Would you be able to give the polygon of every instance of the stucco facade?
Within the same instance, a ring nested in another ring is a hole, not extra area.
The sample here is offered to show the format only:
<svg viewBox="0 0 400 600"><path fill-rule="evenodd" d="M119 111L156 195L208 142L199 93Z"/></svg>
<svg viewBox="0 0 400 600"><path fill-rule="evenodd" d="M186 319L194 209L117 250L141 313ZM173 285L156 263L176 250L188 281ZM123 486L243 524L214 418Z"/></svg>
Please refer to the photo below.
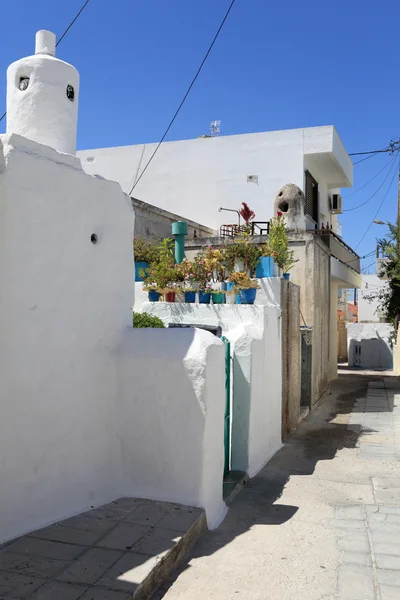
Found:
<svg viewBox="0 0 400 600"><path fill-rule="evenodd" d="M235 215L217 211L221 207L238 210L244 200L255 211L256 220L265 221L274 216L274 199L280 188L287 183L292 183L304 189L304 172L308 168L318 180L320 191L319 225L328 221L336 228L336 217L330 214L329 197L341 187L352 186L352 163L334 127L329 126L311 128L277 131L169 142L162 144L146 173L135 188L133 194L139 199L215 229L224 223L236 222ZM138 175L155 149L155 144L78 151L84 169L90 174L100 174L108 179L118 181L125 192L129 193Z"/></svg>
<svg viewBox="0 0 400 600"><path fill-rule="evenodd" d="M358 318L359 322L381 322L384 316L380 308L379 297L380 292L388 286L388 282L380 278L375 274L369 274L367 275L362 275L362 286L358 293Z"/></svg>

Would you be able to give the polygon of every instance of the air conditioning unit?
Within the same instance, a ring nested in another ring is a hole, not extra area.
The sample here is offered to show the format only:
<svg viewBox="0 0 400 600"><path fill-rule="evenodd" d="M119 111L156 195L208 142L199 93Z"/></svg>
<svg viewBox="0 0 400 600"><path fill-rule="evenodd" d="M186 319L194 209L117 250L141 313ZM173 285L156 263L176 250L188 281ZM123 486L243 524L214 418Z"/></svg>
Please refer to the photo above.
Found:
<svg viewBox="0 0 400 600"><path fill-rule="evenodd" d="M332 194L331 203L331 212L334 214L342 214L343 210L342 209L342 198L340 194Z"/></svg>

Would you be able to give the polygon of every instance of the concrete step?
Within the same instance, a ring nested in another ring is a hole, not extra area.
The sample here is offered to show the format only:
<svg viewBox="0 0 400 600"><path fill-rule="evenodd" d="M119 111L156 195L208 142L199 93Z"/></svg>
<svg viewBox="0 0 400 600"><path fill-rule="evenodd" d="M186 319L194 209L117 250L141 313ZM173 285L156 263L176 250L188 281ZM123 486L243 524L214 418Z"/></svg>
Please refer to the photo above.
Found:
<svg viewBox="0 0 400 600"><path fill-rule="evenodd" d="M78 515L31 533L6 544L0 550L0 596L20 600L27 598L34 600L131 600L148 600L181 562L207 528L205 513L202 509L170 503L133 498L122 498L109 504Z"/></svg>

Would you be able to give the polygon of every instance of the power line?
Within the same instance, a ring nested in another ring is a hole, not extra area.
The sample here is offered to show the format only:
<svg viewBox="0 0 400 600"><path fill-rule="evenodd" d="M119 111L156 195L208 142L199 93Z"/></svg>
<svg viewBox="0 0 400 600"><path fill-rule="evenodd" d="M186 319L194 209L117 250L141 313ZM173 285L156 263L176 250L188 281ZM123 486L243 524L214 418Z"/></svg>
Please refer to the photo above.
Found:
<svg viewBox="0 0 400 600"><path fill-rule="evenodd" d="M354 163L353 162L353 166L355 166L362 162L366 161L367 160L376 156L377 156L378 153L373 153L358 161Z"/></svg>
<svg viewBox="0 0 400 600"><path fill-rule="evenodd" d="M343 199L346 200L353 195L354 195L363 189L370 183L379 176L380 172L381 173L392 164L392 161L389 161L384 167L369 180L362 186L344 197Z"/></svg>
<svg viewBox="0 0 400 600"><path fill-rule="evenodd" d="M397 169L396 169L384 196L371 222L360 240L355 248L356 250L367 234L371 227L378 214L384 203L391 187L394 180L397 174ZM399 162L399 167L400 165L400 160Z"/></svg>
<svg viewBox="0 0 400 600"><path fill-rule="evenodd" d="M363 256L359 257L356 258L349 261L347 261L343 264L348 264L354 262L364 259L372 255L373 254L375 254L376 250L374 250L369 253Z"/></svg>
<svg viewBox="0 0 400 600"><path fill-rule="evenodd" d="M91 0L86 0L74 18L69 24L59 39L56 44L56 48L58 46L63 39L74 24L89 2ZM6 110L3 115L0 118L0 122L3 120L7 113Z"/></svg>
<svg viewBox="0 0 400 600"><path fill-rule="evenodd" d="M169 131L180 111L200 73L216 41L232 9L236 0L232 0L218 29L202 61L184 96L163 135L149 159L138 178L134 183L128 193L129 196L133 191L143 176Z"/></svg>
<svg viewBox="0 0 400 600"><path fill-rule="evenodd" d="M386 175L382 182L375 192L365 201L359 205L348 209L343 209L343 212L348 212L356 210L367 204L370 200L372 200L375 196L380 190L390 175L392 171L392 169L390 169ZM396 156L388 163L393 166L394 161L395 163Z"/></svg>

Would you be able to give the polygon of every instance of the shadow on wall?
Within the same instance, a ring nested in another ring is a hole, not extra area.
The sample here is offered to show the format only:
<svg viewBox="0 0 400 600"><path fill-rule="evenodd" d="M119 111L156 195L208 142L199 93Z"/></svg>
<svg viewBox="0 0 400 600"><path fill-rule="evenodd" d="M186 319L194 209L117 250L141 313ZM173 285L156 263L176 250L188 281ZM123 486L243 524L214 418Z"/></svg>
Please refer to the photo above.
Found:
<svg viewBox="0 0 400 600"><path fill-rule="evenodd" d="M350 339L348 357L349 355L349 366L360 367L358 368L380 369L384 370L393 368L393 353L386 340L379 335L377 331L377 338L362 339L358 341L354 339Z"/></svg>
<svg viewBox="0 0 400 600"><path fill-rule="evenodd" d="M333 403L328 402L322 405L303 422L281 450L275 455L258 475L251 480L243 491L234 500L226 518L218 529L203 536L196 546L187 563L172 575L168 583L155 597L160 600L168 589L185 569L190 568L189 560L214 554L238 537L244 534L256 525L278 526L290 520L297 512L298 506L277 503L292 475L312 475L318 462L332 460L337 452L345 448L356 449L362 426L354 426L350 429L347 425L333 422L337 416L353 412L356 398L366 395L369 378L363 381L352 376L342 376L332 384L332 391L340 390L339 386L344 382L351 391L345 394L337 394ZM367 431L374 432L363 428L363 434Z"/></svg>

